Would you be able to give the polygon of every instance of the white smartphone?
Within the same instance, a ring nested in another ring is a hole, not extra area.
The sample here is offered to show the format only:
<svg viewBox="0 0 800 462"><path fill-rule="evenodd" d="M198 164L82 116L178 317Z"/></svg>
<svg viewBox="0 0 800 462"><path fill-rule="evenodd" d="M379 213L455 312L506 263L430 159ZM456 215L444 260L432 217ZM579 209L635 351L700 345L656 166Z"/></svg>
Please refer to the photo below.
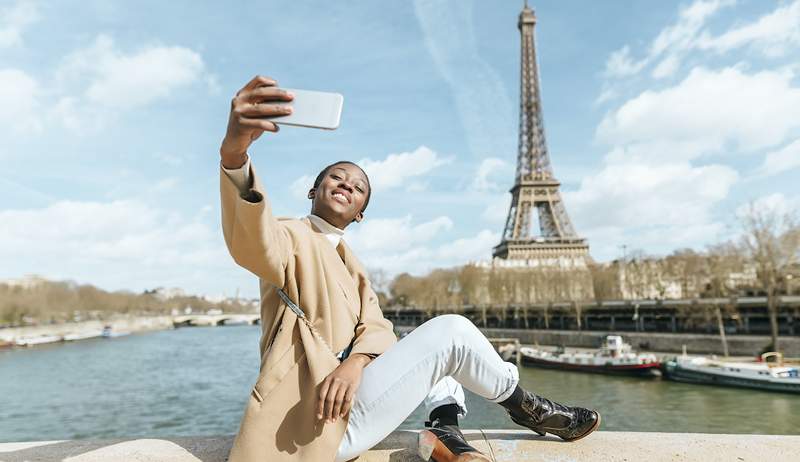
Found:
<svg viewBox="0 0 800 462"><path fill-rule="evenodd" d="M338 93L333 93L293 89L284 89L294 94L294 100L287 102L274 102L270 104L286 104L291 106L293 110L292 114L281 116L265 117L277 124L334 130L339 127L343 102L343 96Z"/></svg>

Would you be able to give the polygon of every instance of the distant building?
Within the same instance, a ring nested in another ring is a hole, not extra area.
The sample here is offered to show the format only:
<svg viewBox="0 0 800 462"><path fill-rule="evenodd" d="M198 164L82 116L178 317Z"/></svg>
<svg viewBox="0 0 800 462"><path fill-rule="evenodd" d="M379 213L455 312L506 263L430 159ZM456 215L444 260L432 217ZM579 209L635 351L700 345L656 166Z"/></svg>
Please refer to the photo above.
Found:
<svg viewBox="0 0 800 462"><path fill-rule="evenodd" d="M4 284L10 287L17 287L25 289L31 289L46 283L48 281L41 276L35 275L27 275L21 278L0 280L0 284Z"/></svg>
<svg viewBox="0 0 800 462"><path fill-rule="evenodd" d="M179 288L170 288L158 287L151 290L147 290L143 293L148 294L155 296L159 300L164 301L173 298L182 297L186 297L187 293L183 289Z"/></svg>

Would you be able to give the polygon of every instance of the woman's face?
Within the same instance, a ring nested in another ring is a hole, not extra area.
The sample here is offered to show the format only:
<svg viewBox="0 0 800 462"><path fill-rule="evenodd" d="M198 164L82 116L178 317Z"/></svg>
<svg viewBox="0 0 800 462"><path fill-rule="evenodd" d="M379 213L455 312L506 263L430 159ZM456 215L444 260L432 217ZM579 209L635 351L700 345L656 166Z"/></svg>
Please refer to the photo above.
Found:
<svg viewBox="0 0 800 462"><path fill-rule="evenodd" d="M362 210L366 201L369 186L366 177L360 168L351 164L343 163L335 165L328 170L317 188L310 190L308 196L312 201L312 214L319 216L338 228L343 229L354 220L359 223L363 218Z"/></svg>

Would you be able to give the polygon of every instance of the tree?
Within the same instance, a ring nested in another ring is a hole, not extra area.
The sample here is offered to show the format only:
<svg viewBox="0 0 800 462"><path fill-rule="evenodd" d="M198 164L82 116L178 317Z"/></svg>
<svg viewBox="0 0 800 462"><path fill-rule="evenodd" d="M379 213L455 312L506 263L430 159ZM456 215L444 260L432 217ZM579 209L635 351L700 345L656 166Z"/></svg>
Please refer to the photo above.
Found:
<svg viewBox="0 0 800 462"><path fill-rule="evenodd" d="M770 323L772 348L779 351L778 338L779 331L778 318L778 297L780 288L786 283L786 277L791 269L797 262L800 249L800 228L796 217L794 213L783 214L775 209L758 207L752 202L741 218L743 230L742 243L749 257L756 266L758 279L762 290L766 293L768 311Z"/></svg>

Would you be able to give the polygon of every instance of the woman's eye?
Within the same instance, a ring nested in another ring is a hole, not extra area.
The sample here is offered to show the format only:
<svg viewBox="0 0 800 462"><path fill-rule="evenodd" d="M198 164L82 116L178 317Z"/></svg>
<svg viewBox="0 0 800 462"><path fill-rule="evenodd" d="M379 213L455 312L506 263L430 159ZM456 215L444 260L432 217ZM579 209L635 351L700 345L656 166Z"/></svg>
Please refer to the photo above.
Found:
<svg viewBox="0 0 800 462"><path fill-rule="evenodd" d="M335 175L331 175L331 177L337 180L341 179L340 178L339 176Z"/></svg>
<svg viewBox="0 0 800 462"><path fill-rule="evenodd" d="M363 193L363 191L360 187L356 187L356 188L358 191Z"/></svg>

